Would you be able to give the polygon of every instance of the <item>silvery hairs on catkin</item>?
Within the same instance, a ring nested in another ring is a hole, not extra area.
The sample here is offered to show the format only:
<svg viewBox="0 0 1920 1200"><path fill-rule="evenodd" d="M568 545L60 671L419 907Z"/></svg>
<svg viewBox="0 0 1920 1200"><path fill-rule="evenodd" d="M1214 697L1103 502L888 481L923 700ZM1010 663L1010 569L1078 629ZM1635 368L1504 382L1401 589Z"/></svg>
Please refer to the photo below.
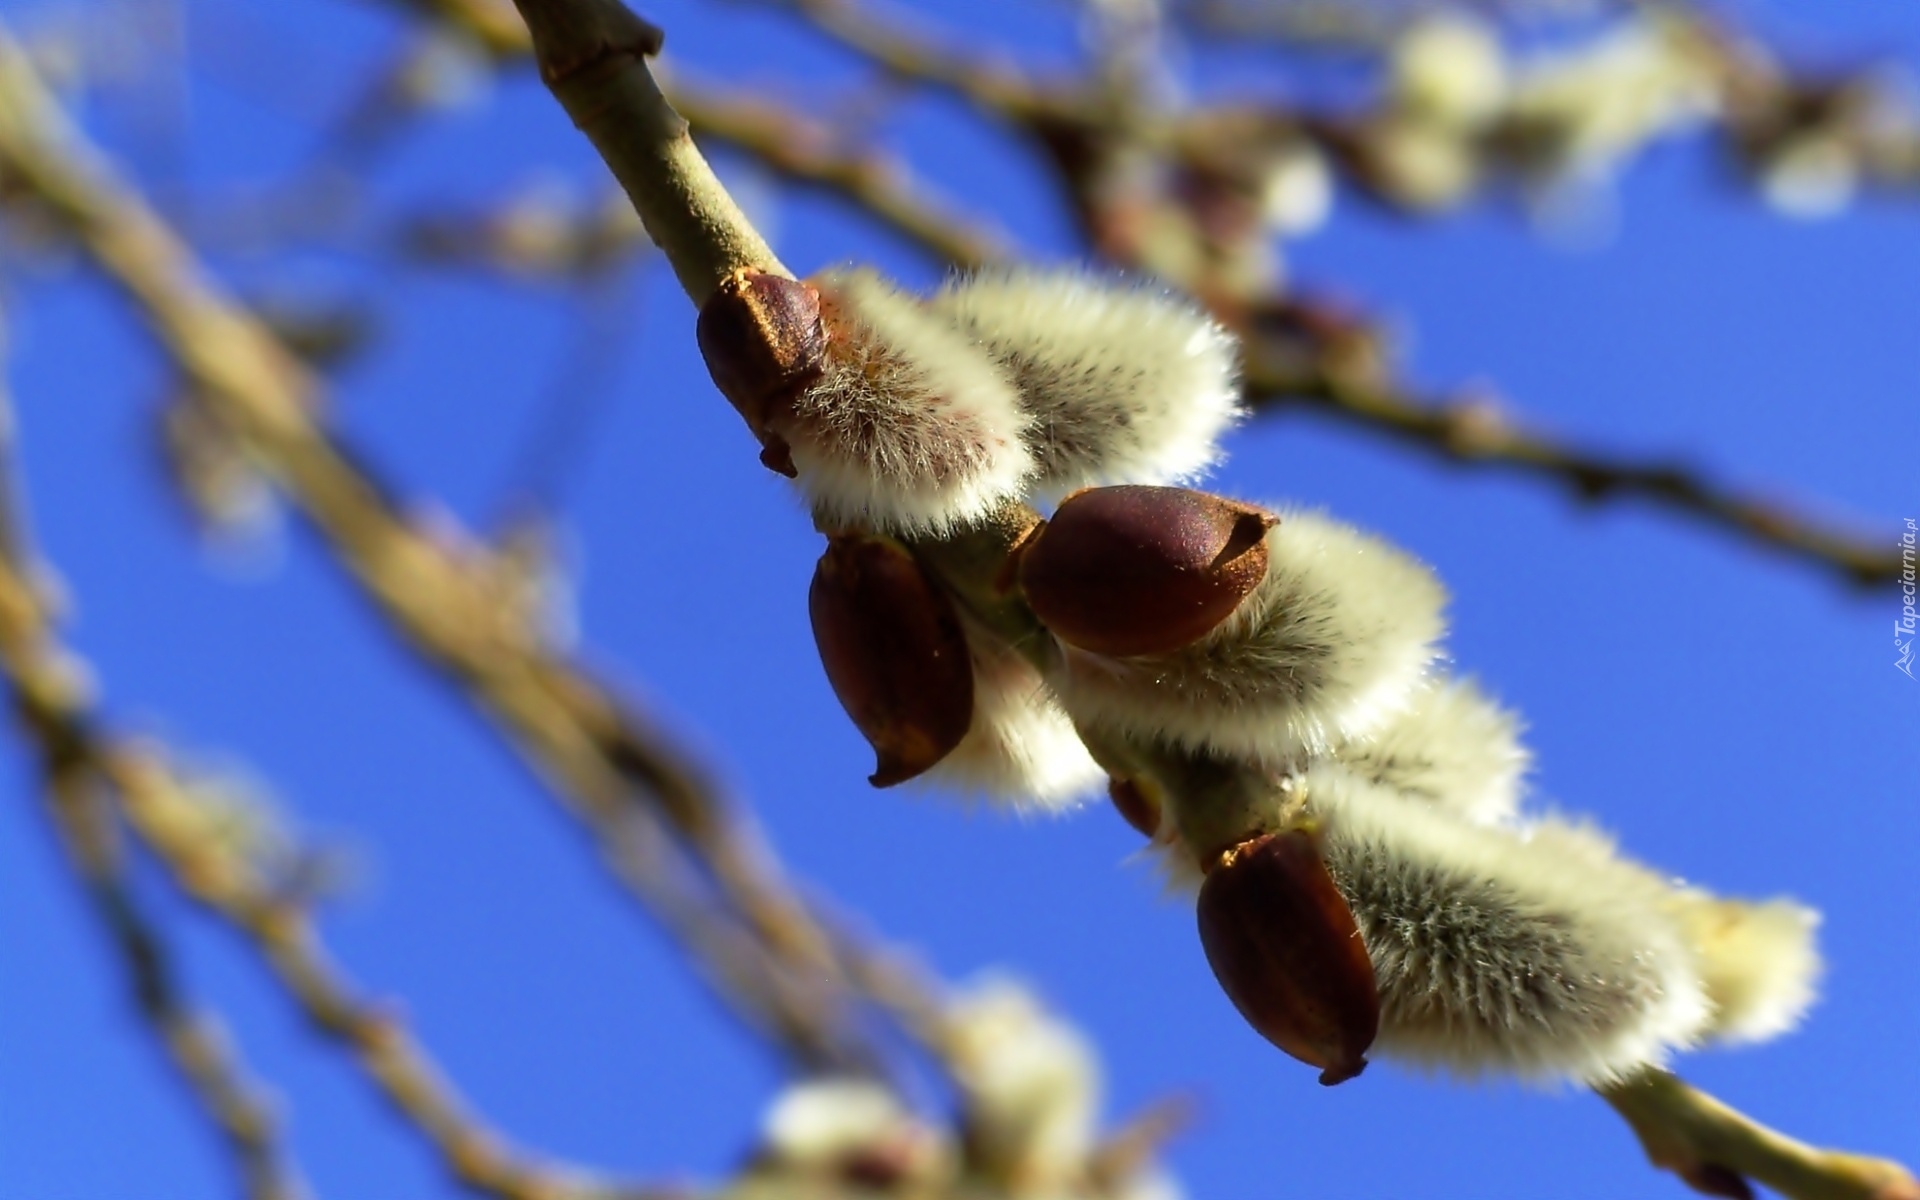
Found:
<svg viewBox="0 0 1920 1200"><path fill-rule="evenodd" d="M1343 744L1334 755L1338 762L1360 778L1431 803L1474 823L1495 825L1516 815L1530 758L1519 739L1519 718L1490 699L1472 681L1431 675L1412 688L1405 710L1395 714L1373 735Z"/></svg>
<svg viewBox="0 0 1920 1200"><path fill-rule="evenodd" d="M1067 808L1106 785L1107 774L1093 759L1037 670L1018 652L979 624L962 616L974 674L974 718L963 740L923 778L929 784L979 792L996 804L1024 811L1053 811Z"/></svg>
<svg viewBox="0 0 1920 1200"><path fill-rule="evenodd" d="M1713 1013L1687 934L1666 908L1668 886L1650 871L1578 844L1580 832L1547 821L1523 830L1470 825L1402 793L1361 783L1345 772L1308 773L1310 803L1327 816L1326 858L1372 956L1381 997L1380 1051L1470 1077L1497 1071L1532 1079L1604 1083L1694 1043L1708 1027Z"/></svg>
<svg viewBox="0 0 1920 1200"><path fill-rule="evenodd" d="M1328 865L1371 955L1381 1004L1380 1051L1461 1075L1604 1083L1704 1041L1757 1040L1791 1027L1812 999L1818 972L1813 913L1790 901L1724 901L1629 861L1592 828L1520 810L1527 760L1516 719L1467 682L1437 672L1445 592L1429 568L1383 540L1316 512L1291 510L1264 531L1265 572L1220 624L1190 644L1159 654L1100 654L1060 642L1059 667L1046 679L979 622L964 621L975 686L973 725L930 777L1049 807L1098 783L1100 771L1072 731L1073 721L1134 742L1233 760L1285 781L1274 801L1304 795ZM903 534L951 531L1003 501L1093 484L1182 480L1217 460L1214 439L1238 417L1231 340L1196 310L1152 291L1075 272L1008 269L954 281L925 302L860 271L819 276L829 362L796 405L787 437L814 507L827 517ZM1166 849L1190 867L1198 859L1175 839Z"/></svg>
<svg viewBox="0 0 1920 1200"><path fill-rule="evenodd" d="M1218 437L1242 416L1235 344L1230 334L1190 302L1146 284L1101 277L1082 269L1004 267L954 279L930 297L929 307L973 340L1009 372L1025 410L1035 421L1036 493L1053 497L1096 484L1184 482L1196 478L1219 459Z"/></svg>
<svg viewBox="0 0 1920 1200"><path fill-rule="evenodd" d="M941 533L978 518L1005 501L1025 495L1035 464L1025 437L1030 424L1004 371L910 295L899 291L871 271L851 270L815 276L827 341L820 373L771 424L789 447L799 481L816 512L830 525L904 534Z"/></svg>

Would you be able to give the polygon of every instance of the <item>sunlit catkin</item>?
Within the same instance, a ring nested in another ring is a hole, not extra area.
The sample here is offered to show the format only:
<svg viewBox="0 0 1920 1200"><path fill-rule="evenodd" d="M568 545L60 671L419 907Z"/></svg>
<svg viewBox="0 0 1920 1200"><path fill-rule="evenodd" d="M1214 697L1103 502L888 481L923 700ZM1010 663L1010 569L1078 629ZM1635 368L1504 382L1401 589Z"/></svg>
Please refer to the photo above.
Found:
<svg viewBox="0 0 1920 1200"><path fill-rule="evenodd" d="M1519 741L1519 719L1487 698L1474 683L1463 679L1431 678L1411 689L1405 710L1394 714L1375 734L1339 745L1331 759L1367 782L1379 784L1434 805L1474 823L1493 824L1514 817L1530 757Z"/></svg>
<svg viewBox="0 0 1920 1200"><path fill-rule="evenodd" d="M1678 896L1680 918L1696 948L1714 1014L1709 1033L1716 1040L1735 1044L1767 1040L1794 1028L1816 997L1821 964L1815 941L1818 913L1788 899L1757 902L1718 899L1703 891L1687 889Z"/></svg>
<svg viewBox="0 0 1920 1200"><path fill-rule="evenodd" d="M1052 811L1067 808L1106 785L1106 772L1094 761L1037 670L1016 651L983 627L970 624L965 631L973 668L973 717L965 737L922 778L928 784L979 793L1000 806L1022 811Z"/></svg>
<svg viewBox="0 0 1920 1200"><path fill-rule="evenodd" d="M818 377L767 416L768 431L784 442L800 484L825 522L906 534L944 532L1024 493L1035 464L1023 437L1029 422L1004 371L950 326L870 271L856 270L814 276L826 339Z"/></svg>
<svg viewBox="0 0 1920 1200"><path fill-rule="evenodd" d="M1165 655L1105 656L1068 648L1054 682L1067 710L1078 720L1130 737L1282 766L1375 732L1406 707L1442 631L1443 590L1429 569L1383 541L1316 512L1284 512L1265 535L1268 561L1263 579L1225 621L1191 645Z"/></svg>
<svg viewBox="0 0 1920 1200"><path fill-rule="evenodd" d="M1038 468L1033 487L1042 495L1057 496L1084 486L1112 483L1168 483L1192 479L1219 459L1218 436L1241 416L1236 346L1230 335L1194 304L1147 285L1106 278L1083 270L1016 267L991 270L953 280L929 299L929 307L994 358L1010 375L1032 424L1028 437Z"/></svg>
<svg viewBox="0 0 1920 1200"><path fill-rule="evenodd" d="M1381 1003L1379 1053L1469 1077L1505 1072L1535 1081L1606 1082L1695 1043L1708 1029L1714 1011L1689 935L1670 909L1671 888L1656 874L1619 858L1599 834L1552 820L1513 830L1471 825L1420 800L1333 771L1308 775L1309 802L1324 821L1327 865L1350 905L1375 967Z"/></svg>

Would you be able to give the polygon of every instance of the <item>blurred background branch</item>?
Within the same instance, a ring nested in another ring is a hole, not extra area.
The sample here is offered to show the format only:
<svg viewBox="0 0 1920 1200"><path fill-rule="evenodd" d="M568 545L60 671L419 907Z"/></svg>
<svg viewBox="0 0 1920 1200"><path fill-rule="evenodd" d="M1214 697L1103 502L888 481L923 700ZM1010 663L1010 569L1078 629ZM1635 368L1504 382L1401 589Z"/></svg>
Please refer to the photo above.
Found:
<svg viewBox="0 0 1920 1200"><path fill-rule="evenodd" d="M74 246L155 333L170 381L161 424L173 477L201 516L243 523L263 506L290 503L411 653L481 712L576 820L618 885L673 937L713 991L802 1081L824 1077L878 1089L788 1096L857 1129L839 1142L771 1124L731 1185L742 1194L942 1194L965 1186L1042 1195L1032 1145L1007 1150L986 1133L1006 1121L1038 1131L1083 1120L1089 1071L1051 1014L984 1007L792 876L718 773L590 667L558 613L557 492L604 419L594 399L617 386L604 357L636 324L626 288L651 264L644 232L616 194L539 188L368 219L360 192L463 92L524 70L531 47L509 0L386 0L409 20L298 166L235 204L191 203L107 165L36 76L59 73L59 53L0 43L0 199L10 267ZM1257 414L1315 413L1448 462L1507 470L1587 502L1638 501L1881 590L1902 571L1897 540L1728 486L1688 460L1604 449L1477 388L1429 388L1400 363L1388 321L1296 282L1281 255L1344 194L1408 222L1512 203L1536 216L1605 179L1671 128L1698 122L1740 191L1790 213L1830 209L1866 193L1909 206L1920 187L1920 125L1876 69L1807 74L1690 5L1473 5L1468 59L1492 45L1499 78L1435 79L1418 59L1433 5L1289 3L1085 4L1088 54L1071 69L1042 68L970 31L941 30L888 7L837 0L757 0L730 6L730 21L757 9L866 65L874 88L824 101L743 75L734 62L668 61L660 81L702 141L777 181L832 196L939 264L971 269L1022 253L988 202L949 190L915 147L891 144L885 118L918 91L955 101L1038 153L1082 247L1114 268L1158 277L1201 300L1245 341L1248 402ZM54 638L36 561L10 537L0 578L8 677L67 852L125 964L142 1012L256 1198L304 1195L271 1103L185 988L166 932L124 868L126 835L245 941L331 1044L348 1053L458 1180L484 1194L518 1198L680 1194L615 1184L522 1156L472 1112L396 1016L339 978L319 944L307 896L258 877L180 817L196 783L159 744L106 733ZM334 428L334 377L357 361L381 328L374 299L291 306L222 281L221 255L345 247L379 260L559 291L577 310L571 351L509 481L510 519L485 534L379 477ZM1654 1160L1706 1191L1750 1177L1792 1195L1903 1198L1912 1181L1893 1164L1808 1151L1665 1076L1609 1095ZM1189 96L1168 81L1175 40L1250 42L1256 33L1294 61L1375 62L1385 83L1338 100L1294 95ZM1067 1136L1075 1195L1156 1195L1158 1150L1188 1114L1166 1101L1103 1137ZM1538 25L1600 14L1632 26L1608 54L1545 56L1520 48ZM1047 1065L1058 1098L1032 1113L988 1083L1003 1041ZM1585 125L1578 87L1611 71L1655 93L1614 124ZM1836 1173L1857 1189L1820 1191Z"/></svg>
<svg viewBox="0 0 1920 1200"><path fill-rule="evenodd" d="M1089 247L1117 268L1157 276L1204 300L1246 342L1248 399L1256 412L1314 411L1462 465L1505 469L1553 483L1584 504L1638 499L1830 570L1852 583L1882 587L1899 577L1900 563L1888 539L1824 522L1786 504L1728 489L1691 462L1608 453L1554 436L1482 387L1467 395L1436 395L1404 379L1392 364L1391 340L1377 321L1284 285L1271 261L1270 239L1294 218L1317 224L1320 216L1285 213L1289 203L1323 209L1326 201L1287 196L1330 186L1302 180L1331 169L1366 197L1414 218L1469 201L1476 177L1511 177L1541 188L1569 186L1578 174L1605 169L1663 131L1657 124L1579 143L1578 110L1521 112L1480 130L1430 131L1439 155L1456 155L1458 183L1430 196L1423 181L1394 174L1401 133L1400 97L1386 96L1369 112L1298 111L1281 101L1141 107L1117 101L1101 74L1042 79L991 47L968 51L965 36L911 30L889 11L844 0L733 0L787 11L892 77L949 91L1034 143L1052 162ZM1875 187L1920 194L1920 118L1891 104L1871 72L1843 80L1796 80L1748 45L1679 7L1658 5L1646 21L1697 78L1666 85L1710 89L1714 129L1755 187L1766 182L1823 149ZM876 149L842 148L848 137L817 116L665 73L661 86L700 137L746 154L786 179L839 194L943 263L965 270L1007 256L1004 240L917 184L903 165ZM510 0L456 0L434 12L506 62L530 47L497 31ZM1180 14L1207 26L1223 15L1205 7ZM1291 18L1317 23L1303 5Z"/></svg>
<svg viewBox="0 0 1920 1200"><path fill-rule="evenodd" d="M65 855L123 969L136 1008L201 1111L225 1143L248 1200L297 1200L307 1194L279 1136L273 1103L248 1072L221 1016L200 1007L184 990L174 954L162 929L139 899L128 876L120 821L104 802L96 744L85 713L87 685L84 670L52 642L48 629L54 586L28 545L12 463L13 412L0 378L0 652L10 687L14 716L24 736L37 746L49 817Z"/></svg>
<svg viewBox="0 0 1920 1200"><path fill-rule="evenodd" d="M259 317L224 296L185 246L136 195L118 185L52 105L16 42L0 40L0 167L50 209L148 321L190 386L181 401L197 405L302 510L399 633L488 713L593 834L612 873L683 943L722 998L805 1071L897 1077L907 1066L873 1026L877 1016L916 1041L951 1080L980 1071L970 1033L907 955L858 938L796 891L743 809L723 796L703 769L559 649L504 549L486 548L444 515L411 520L322 428L323 385ZM192 842L162 840L166 771L153 757L88 747L110 776L152 849L173 868L187 890L250 938L321 1032L352 1050L397 1108L433 1141L456 1178L481 1192L512 1198L630 1194L605 1185L572 1182L510 1156L491 1133L471 1124L397 1024L345 992L314 947L299 908L200 869ZM1148 1160L1166 1122L1156 1111L1087 1151L1087 1172L1118 1187ZM960 1165L990 1175L1004 1169L989 1158ZM983 1117L962 1107L962 1126Z"/></svg>

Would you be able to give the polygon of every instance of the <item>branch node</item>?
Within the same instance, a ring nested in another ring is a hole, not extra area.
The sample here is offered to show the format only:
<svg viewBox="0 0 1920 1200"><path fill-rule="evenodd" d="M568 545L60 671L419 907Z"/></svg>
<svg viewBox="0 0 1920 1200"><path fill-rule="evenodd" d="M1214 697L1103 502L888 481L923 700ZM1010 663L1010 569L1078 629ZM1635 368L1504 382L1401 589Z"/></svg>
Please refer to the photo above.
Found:
<svg viewBox="0 0 1920 1200"><path fill-rule="evenodd" d="M614 57L653 57L662 50L664 31L634 13L618 0L514 0L529 30L541 77L550 85L558 84L573 75Z"/></svg>

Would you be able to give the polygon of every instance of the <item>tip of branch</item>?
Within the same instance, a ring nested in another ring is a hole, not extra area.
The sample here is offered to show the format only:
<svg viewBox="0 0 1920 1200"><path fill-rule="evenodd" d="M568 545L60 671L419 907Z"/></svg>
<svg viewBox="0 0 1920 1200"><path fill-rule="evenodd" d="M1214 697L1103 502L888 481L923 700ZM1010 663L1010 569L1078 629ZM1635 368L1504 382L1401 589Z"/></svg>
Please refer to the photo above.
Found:
<svg viewBox="0 0 1920 1200"><path fill-rule="evenodd" d="M514 0L531 36L535 57L544 80L551 84L610 56L650 57L659 53L664 43L664 31L634 13L620 0Z"/></svg>

